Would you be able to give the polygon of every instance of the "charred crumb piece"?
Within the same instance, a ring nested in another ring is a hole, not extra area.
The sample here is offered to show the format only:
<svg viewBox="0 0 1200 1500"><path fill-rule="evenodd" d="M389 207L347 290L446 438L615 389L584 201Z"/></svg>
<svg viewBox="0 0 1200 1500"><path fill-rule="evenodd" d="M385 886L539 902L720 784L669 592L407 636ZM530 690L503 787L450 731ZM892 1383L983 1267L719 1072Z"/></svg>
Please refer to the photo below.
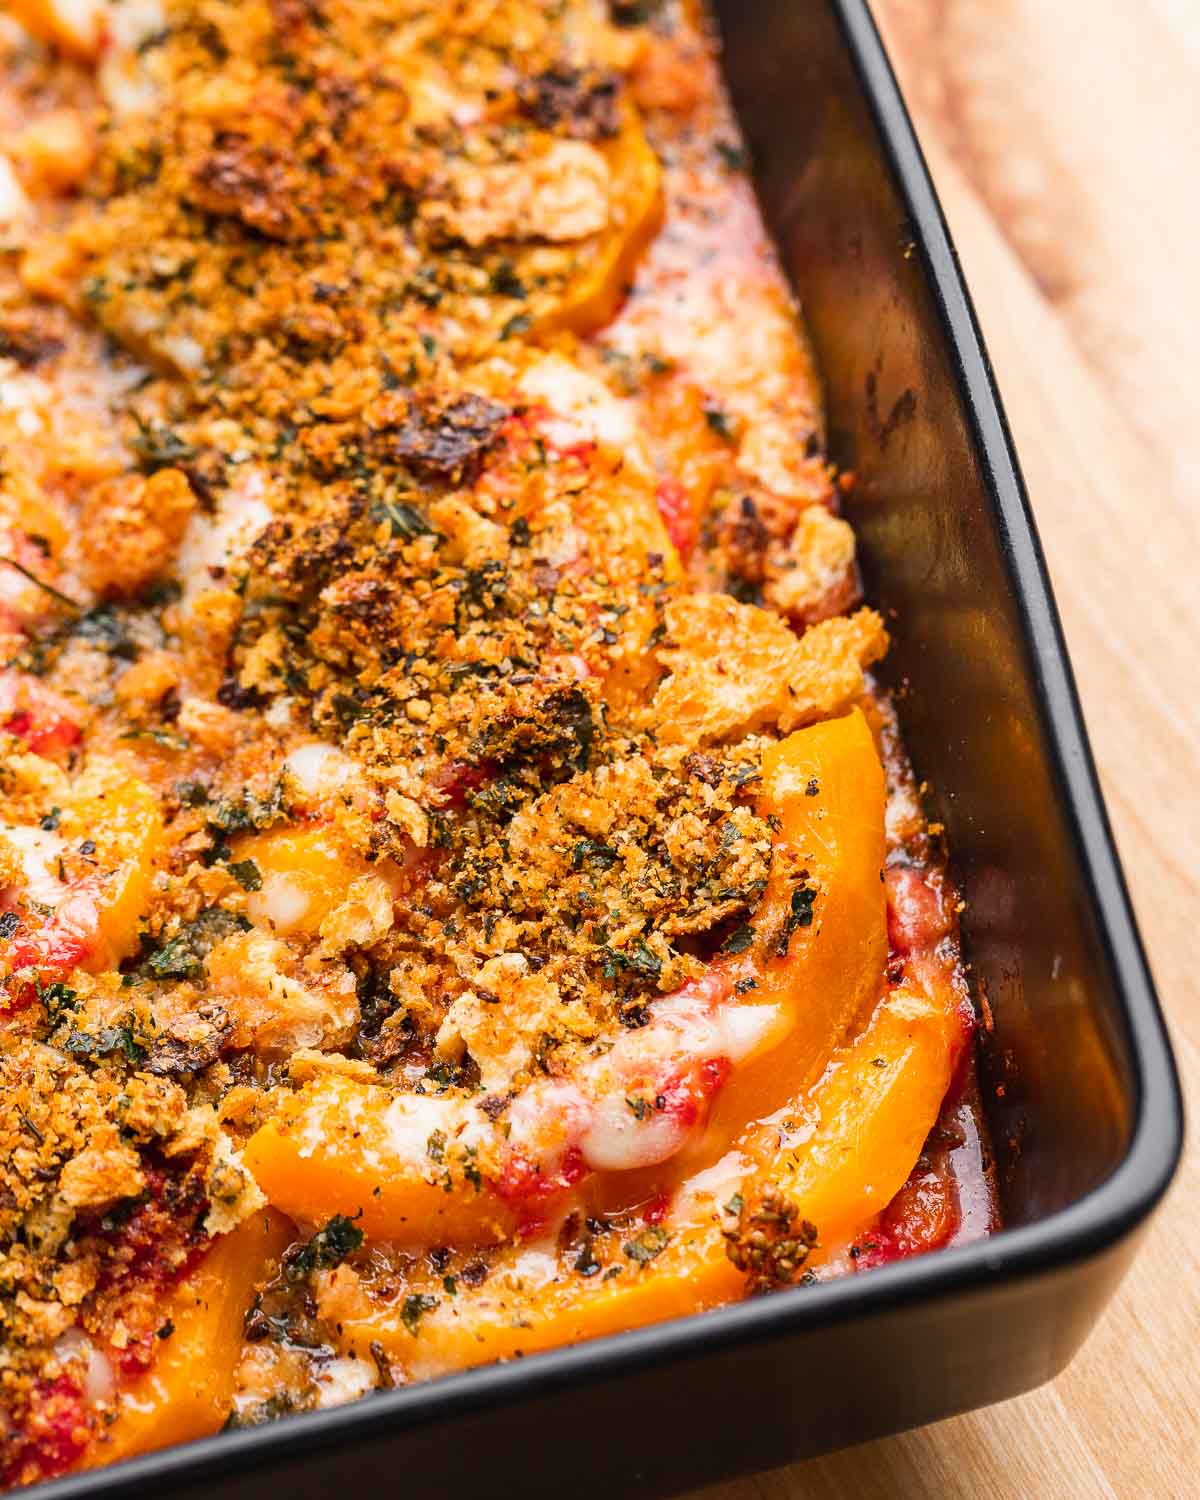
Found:
<svg viewBox="0 0 1200 1500"><path fill-rule="evenodd" d="M664 0L610 0L609 9L613 23L619 27L629 28L650 24L664 7Z"/></svg>
<svg viewBox="0 0 1200 1500"><path fill-rule="evenodd" d="M741 1204L737 1228L725 1231L727 1255L737 1269L746 1274L749 1292L755 1294L794 1284L800 1279L807 1257L819 1241L816 1226L801 1217L795 1203L779 1190L771 1188L755 1205Z"/></svg>
<svg viewBox="0 0 1200 1500"><path fill-rule="evenodd" d="M213 215L238 219L247 228L274 240L289 241L305 233L305 224L297 204L297 167L283 151L271 146L256 146L246 136L225 132L193 169L190 196L196 206Z"/></svg>
<svg viewBox="0 0 1200 1500"><path fill-rule="evenodd" d="M395 1389L397 1381L382 1345L379 1340L372 1340L368 1348L379 1378L379 1388L386 1390Z"/></svg>
<svg viewBox="0 0 1200 1500"><path fill-rule="evenodd" d="M374 458L404 464L428 474L456 482L473 469L494 441L510 410L502 403L468 392L444 401L420 401L410 394L397 394L387 402L387 409L377 414L369 440Z"/></svg>
<svg viewBox="0 0 1200 1500"><path fill-rule="evenodd" d="M467 1262L460 1271L457 1279L470 1288L479 1288L487 1279L490 1269L484 1260L477 1258Z"/></svg>
<svg viewBox="0 0 1200 1500"><path fill-rule="evenodd" d="M152 1043L142 1064L143 1070L157 1076L171 1078L195 1075L217 1061L232 1030L232 1026L227 1024L213 1029L208 1035L192 1040L172 1035L161 1036Z"/></svg>
<svg viewBox="0 0 1200 1500"><path fill-rule="evenodd" d="M752 496L744 494L723 520L720 542L731 575L746 584L755 585L762 583L764 573L764 561L771 535Z"/></svg>
<svg viewBox="0 0 1200 1500"><path fill-rule="evenodd" d="M477 1107L493 1122L497 1121L505 1112L515 1095L511 1091L507 1093L487 1095L479 1101Z"/></svg>
<svg viewBox="0 0 1200 1500"><path fill-rule="evenodd" d="M616 75L606 70L575 68L563 62L519 84L517 90L518 107L523 114L542 130L560 132L574 138L591 141L614 138L619 132L618 106L619 96L619 81Z"/></svg>
<svg viewBox="0 0 1200 1500"><path fill-rule="evenodd" d="M62 354L66 347L65 341L49 331L44 318L39 319L36 315L23 318L13 314L0 323L0 358L12 359L21 370L33 370Z"/></svg>
<svg viewBox="0 0 1200 1500"><path fill-rule="evenodd" d="M262 594L295 603L318 591L332 578L349 567L355 559L355 528L366 508L356 501L339 499L326 515L310 526L298 526L291 518L281 517L269 522L255 540L249 552L250 577L247 592L252 597Z"/></svg>
<svg viewBox="0 0 1200 1500"><path fill-rule="evenodd" d="M233 675L228 675L222 680L215 694L217 703L224 707L234 711L242 712L262 709L270 701L258 688L244 685Z"/></svg>
<svg viewBox="0 0 1200 1500"><path fill-rule="evenodd" d="M710 753L696 751L689 753L683 762L682 768L685 774L695 778L712 788L719 787L725 774L724 768L718 757Z"/></svg>

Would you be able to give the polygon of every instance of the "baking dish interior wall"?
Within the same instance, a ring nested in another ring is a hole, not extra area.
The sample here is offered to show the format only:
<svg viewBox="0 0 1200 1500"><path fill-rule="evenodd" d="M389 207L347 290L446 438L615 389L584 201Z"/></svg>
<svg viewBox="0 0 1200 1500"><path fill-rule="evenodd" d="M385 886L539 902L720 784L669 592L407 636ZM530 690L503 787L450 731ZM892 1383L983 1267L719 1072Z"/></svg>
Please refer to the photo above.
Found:
<svg viewBox="0 0 1200 1500"><path fill-rule="evenodd" d="M766 217L801 303L825 383L831 454L858 477L846 511L857 528L868 598L884 610L895 641L887 666L916 773L930 783L930 812L945 824L955 873L967 903L962 930L974 978L994 1017L994 1032L983 1047L984 1094L999 1170L1002 1209L1008 1225L1033 1221L1080 1198L1118 1165L1130 1131L1128 1051L1103 957L1103 939L1091 920L1030 684L1038 678L1024 658L1020 611L994 524L988 478L979 470L949 348L899 190L849 58L832 0L732 0L718 8L725 49L725 70L750 151Z"/></svg>

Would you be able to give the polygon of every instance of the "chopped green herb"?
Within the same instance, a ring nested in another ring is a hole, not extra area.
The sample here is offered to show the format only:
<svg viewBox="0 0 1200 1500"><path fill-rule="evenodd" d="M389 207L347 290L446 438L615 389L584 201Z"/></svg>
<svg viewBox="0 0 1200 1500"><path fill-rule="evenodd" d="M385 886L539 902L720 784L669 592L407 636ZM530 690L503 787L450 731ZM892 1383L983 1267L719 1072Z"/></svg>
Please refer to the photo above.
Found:
<svg viewBox="0 0 1200 1500"><path fill-rule="evenodd" d="M63 1021L67 1014L79 1010L78 993L60 981L56 981L48 986L43 986L39 981L35 981L35 990L38 998L45 1007L48 1021L51 1031L55 1030Z"/></svg>
<svg viewBox="0 0 1200 1500"><path fill-rule="evenodd" d="M732 441L734 433L729 416L723 409L712 406L705 406L704 413L706 423L713 432L727 441Z"/></svg>
<svg viewBox="0 0 1200 1500"><path fill-rule="evenodd" d="M754 927L748 923L744 923L734 930L723 943L720 950L722 953L735 955L746 951L754 941Z"/></svg>
<svg viewBox="0 0 1200 1500"><path fill-rule="evenodd" d="M243 889L249 892L259 891L262 887L262 877L258 867L253 860L248 859L241 861L233 862L228 865L228 872Z"/></svg>
<svg viewBox="0 0 1200 1500"><path fill-rule="evenodd" d="M608 869L617 863L619 856L617 851L605 843L590 839L583 839L576 843L572 850L572 869L577 870L582 868L585 862L597 866L602 869Z"/></svg>
<svg viewBox="0 0 1200 1500"><path fill-rule="evenodd" d="M86 611L71 625L70 634L119 659L132 660L137 656L137 648L129 634L125 622L111 604L101 603Z"/></svg>
<svg viewBox="0 0 1200 1500"><path fill-rule="evenodd" d="M402 1322L411 1335L417 1336L421 1317L439 1307L439 1299L430 1295L417 1293L407 1296L402 1306L401 1315Z"/></svg>
<svg viewBox="0 0 1200 1500"><path fill-rule="evenodd" d="M63 1044L64 1050L74 1056L96 1058L120 1054L132 1065L139 1065L145 1058L147 1049L135 1037L132 1024L127 1023L103 1028L94 1035L76 1030L71 1031Z"/></svg>
<svg viewBox="0 0 1200 1500"><path fill-rule="evenodd" d="M624 1243L622 1247L624 1254L630 1259L639 1264L647 1264L654 1260L668 1244L670 1237L667 1231L660 1226L649 1226L633 1239Z"/></svg>
<svg viewBox="0 0 1200 1500"><path fill-rule="evenodd" d="M162 469L177 467L197 458L197 450L169 428L155 422L145 423L134 414L138 430L130 442L138 459L138 465L144 474L152 474Z"/></svg>
<svg viewBox="0 0 1200 1500"><path fill-rule="evenodd" d="M372 508L372 519L378 524L387 523L394 538L402 538L410 541L422 535L435 535L434 529L413 505L384 498Z"/></svg>
<svg viewBox="0 0 1200 1500"><path fill-rule="evenodd" d="M531 320L528 315L521 313L509 318L502 327L499 335L500 341L506 341L527 332L531 326Z"/></svg>
<svg viewBox="0 0 1200 1500"><path fill-rule="evenodd" d="M6 555L0 555L0 564L6 564L24 577L57 603L77 613L81 613L84 607L69 596L63 593L40 578L29 569L15 559Z"/></svg>
<svg viewBox="0 0 1200 1500"><path fill-rule="evenodd" d="M804 886L793 891L788 914L776 947L776 955L782 957L786 955L792 934L797 929L811 926L814 919L814 903L818 893L814 887Z"/></svg>
<svg viewBox="0 0 1200 1500"><path fill-rule="evenodd" d="M159 728L142 726L123 732L119 738L126 741L149 740L168 750L182 751L188 748L189 742L185 736Z"/></svg>
<svg viewBox="0 0 1200 1500"><path fill-rule="evenodd" d="M183 979L192 977L199 972L207 955L217 943L236 932L248 930L250 924L243 917L220 908L207 908L147 958L145 966L153 977Z"/></svg>
<svg viewBox="0 0 1200 1500"><path fill-rule="evenodd" d="M320 1269L333 1269L363 1245L364 1233L348 1217L339 1214L335 1216L289 1259L288 1266L289 1274L294 1280Z"/></svg>

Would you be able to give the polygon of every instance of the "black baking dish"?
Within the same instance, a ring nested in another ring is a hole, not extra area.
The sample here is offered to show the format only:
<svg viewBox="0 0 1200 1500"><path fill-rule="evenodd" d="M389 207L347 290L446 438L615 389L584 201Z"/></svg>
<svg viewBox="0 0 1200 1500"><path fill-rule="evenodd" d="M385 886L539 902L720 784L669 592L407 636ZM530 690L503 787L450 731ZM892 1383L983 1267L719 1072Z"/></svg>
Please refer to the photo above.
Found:
<svg viewBox="0 0 1200 1500"><path fill-rule="evenodd" d="M1147 1217L1167 1187L1181 1147L1182 1117L1176 1076L1099 794L1058 622L1014 454L959 269L900 96L863 0L731 0L720 7L728 77L784 264L799 292L826 384L833 456L859 475L852 506L871 598L889 613L906 742L943 823L968 905L964 934L974 972L996 1020L982 1064L1007 1229L989 1241L529 1359L375 1396L351 1406L206 1440L38 1488L38 1496L325 1496L338 1490L366 1497L428 1488L446 1496L660 1494L817 1453L1012 1396L1055 1375L1079 1347L1131 1260Z"/></svg>

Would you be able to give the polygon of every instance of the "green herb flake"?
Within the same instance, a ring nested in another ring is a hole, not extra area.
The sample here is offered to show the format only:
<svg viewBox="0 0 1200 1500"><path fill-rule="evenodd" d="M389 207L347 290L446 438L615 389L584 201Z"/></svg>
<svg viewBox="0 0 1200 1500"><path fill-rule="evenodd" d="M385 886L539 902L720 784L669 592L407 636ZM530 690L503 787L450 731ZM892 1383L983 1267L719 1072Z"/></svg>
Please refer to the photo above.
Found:
<svg viewBox="0 0 1200 1500"><path fill-rule="evenodd" d="M351 1254L361 1248L365 1236L349 1217L339 1214L334 1217L291 1257L288 1264L291 1277L296 1279L320 1269L331 1269L339 1265Z"/></svg>
<svg viewBox="0 0 1200 1500"><path fill-rule="evenodd" d="M248 859L241 861L233 862L228 865L228 872L243 889L249 892L255 892L262 889L262 877L258 867L253 860Z"/></svg>
<svg viewBox="0 0 1200 1500"><path fill-rule="evenodd" d="M735 436L729 415L722 408L711 406L705 406L704 413L705 420L711 431L727 441L732 441Z"/></svg>
<svg viewBox="0 0 1200 1500"><path fill-rule="evenodd" d="M641 1265L649 1264L665 1249L670 1239L668 1232L660 1226L652 1225L643 1230L640 1234L623 1244L622 1251L628 1258Z"/></svg>
<svg viewBox="0 0 1200 1500"><path fill-rule="evenodd" d="M780 957L786 956L792 934L798 928L807 928L813 924L815 899L818 893L815 887L803 886L793 891L788 914L776 947L776 954Z"/></svg>
<svg viewBox="0 0 1200 1500"><path fill-rule="evenodd" d="M60 981L56 981L46 987L35 979L35 990L37 997L45 1007L47 1018L51 1031L56 1030L69 1013L79 1011L78 993Z"/></svg>
<svg viewBox="0 0 1200 1500"><path fill-rule="evenodd" d="M189 748L189 742L185 736L159 728L142 726L122 732L120 738L125 741L150 741L165 749L176 751L183 751Z"/></svg>
<svg viewBox="0 0 1200 1500"><path fill-rule="evenodd" d="M720 951L725 954L735 955L746 951L754 941L754 927L748 923L743 923L730 934L722 945Z"/></svg>
<svg viewBox="0 0 1200 1500"><path fill-rule="evenodd" d="M158 423L146 423L134 415L138 430L131 440L131 445L138 459L138 465L144 474L152 474L162 469L178 467L194 460L198 450L172 430Z"/></svg>
<svg viewBox="0 0 1200 1500"><path fill-rule="evenodd" d="M531 326L531 320L528 315L521 313L509 318L502 327L499 334L499 338L502 342L521 335L527 332Z"/></svg>
<svg viewBox="0 0 1200 1500"><path fill-rule="evenodd" d="M208 954L217 943L236 932L248 930L249 924L245 918L220 908L207 908L147 958L145 967L153 978L188 979L199 973Z"/></svg>
<svg viewBox="0 0 1200 1500"><path fill-rule="evenodd" d="M93 1034L72 1030L63 1043L64 1050L72 1055L95 1059L100 1057L121 1055L133 1066L139 1065L145 1059L147 1048L136 1039L132 1024L128 1021L119 1025L105 1027Z"/></svg>
<svg viewBox="0 0 1200 1500"><path fill-rule="evenodd" d="M384 498L372 507L371 515L376 524L388 524L391 537L411 541L423 535L436 535L433 528L417 509L410 504Z"/></svg>
<svg viewBox="0 0 1200 1500"><path fill-rule="evenodd" d="M439 1306L439 1299L428 1294L416 1293L406 1297L402 1306L401 1315L402 1322L412 1336L417 1336L421 1319L425 1314L434 1310Z"/></svg>

